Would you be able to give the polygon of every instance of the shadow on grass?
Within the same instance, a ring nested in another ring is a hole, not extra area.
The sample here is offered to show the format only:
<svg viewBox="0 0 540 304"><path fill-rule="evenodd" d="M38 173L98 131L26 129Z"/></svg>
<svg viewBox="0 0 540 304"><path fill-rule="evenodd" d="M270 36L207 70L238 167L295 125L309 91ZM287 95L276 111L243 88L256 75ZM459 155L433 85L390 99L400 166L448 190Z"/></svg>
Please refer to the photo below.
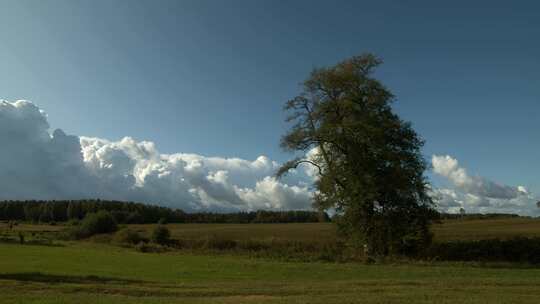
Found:
<svg viewBox="0 0 540 304"><path fill-rule="evenodd" d="M28 282L51 283L65 283L88 284L100 284L115 283L122 284L139 283L143 283L143 281L117 278L105 277L91 275L85 276L58 275L52 274L46 274L39 272L27 272L23 273L6 273L4 274L0 273L0 280L11 280Z"/></svg>
<svg viewBox="0 0 540 304"><path fill-rule="evenodd" d="M10 244L31 245L38 246L59 247L65 247L65 245L58 243L52 241L47 239L39 239L27 240L22 244L21 244L19 239L13 238L0 237L0 243Z"/></svg>
<svg viewBox="0 0 540 304"><path fill-rule="evenodd" d="M155 282L96 276L78 276L47 274L36 272L26 272L24 273L0 273L0 288L1 290L3 280L32 283L38 283L47 284L50 289L54 285L58 289L52 289L56 292L69 293L102 294L135 297L191 298L234 297L273 297L296 296L304 294L305 290L281 290L273 288L245 288L244 286L234 285L237 288L223 287L219 287L207 285L200 286L196 285L191 286L182 284L178 285L174 284L158 284ZM71 284L80 284L73 286L66 286L61 284Z"/></svg>

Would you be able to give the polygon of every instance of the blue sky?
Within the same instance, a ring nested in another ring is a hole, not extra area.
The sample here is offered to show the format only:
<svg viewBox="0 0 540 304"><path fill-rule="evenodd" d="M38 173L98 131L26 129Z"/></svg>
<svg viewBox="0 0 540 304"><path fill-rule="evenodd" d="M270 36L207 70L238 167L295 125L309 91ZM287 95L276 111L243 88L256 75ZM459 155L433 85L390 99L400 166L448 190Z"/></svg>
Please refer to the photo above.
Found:
<svg viewBox="0 0 540 304"><path fill-rule="evenodd" d="M279 149L279 139L286 127L281 109L284 102L299 92L299 84L314 67L330 65L355 54L371 51L386 61L376 75L398 96L394 107L426 139L425 156L450 154L472 173L509 185L523 185L539 194L540 144L538 132L540 111L540 4L536 1L417 1L413 4L397 1L144 1L131 0L100 1L0 1L0 99L29 99L48 113L50 126L63 129L66 133L118 140L125 136L154 141L162 153L188 152L211 156L237 157L253 159L262 154L280 162L290 157Z"/></svg>

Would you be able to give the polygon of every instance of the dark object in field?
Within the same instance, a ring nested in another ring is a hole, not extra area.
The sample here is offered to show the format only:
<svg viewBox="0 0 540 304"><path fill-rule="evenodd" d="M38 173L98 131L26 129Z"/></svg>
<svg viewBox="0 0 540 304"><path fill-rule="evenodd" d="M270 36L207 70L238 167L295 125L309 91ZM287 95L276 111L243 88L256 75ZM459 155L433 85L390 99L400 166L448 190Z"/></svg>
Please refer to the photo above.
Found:
<svg viewBox="0 0 540 304"><path fill-rule="evenodd" d="M157 244L164 245L168 244L170 241L170 232L168 228L166 226L162 225L157 225L152 232L151 241Z"/></svg>
<svg viewBox="0 0 540 304"><path fill-rule="evenodd" d="M115 232L117 229L117 225L114 219L110 213L106 211L100 211L96 213L92 213L87 215L79 226L73 226L67 229L66 233L68 239L78 239L87 238L94 235L99 234Z"/></svg>
<svg viewBox="0 0 540 304"><path fill-rule="evenodd" d="M144 238L136 231L129 228L124 228L116 233L114 237L114 240L119 243L126 244L134 245L138 244L142 242L147 242L148 240Z"/></svg>
<svg viewBox="0 0 540 304"><path fill-rule="evenodd" d="M448 261L465 261L513 262L535 264L540 264L540 237L527 238L523 237L518 237L506 240L496 239L492 239L469 241L453 241L441 243L433 243L430 247L424 254L424 258Z"/></svg>

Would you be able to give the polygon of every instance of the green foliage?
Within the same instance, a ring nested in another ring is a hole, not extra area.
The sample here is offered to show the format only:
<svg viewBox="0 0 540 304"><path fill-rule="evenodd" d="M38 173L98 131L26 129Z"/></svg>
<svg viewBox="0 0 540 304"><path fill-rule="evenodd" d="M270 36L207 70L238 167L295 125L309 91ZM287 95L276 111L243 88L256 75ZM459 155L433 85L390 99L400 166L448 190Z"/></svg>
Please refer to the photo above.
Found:
<svg viewBox="0 0 540 304"><path fill-rule="evenodd" d="M24 244L25 242L25 236L23 232L20 232L18 233L19 239L20 244Z"/></svg>
<svg viewBox="0 0 540 304"><path fill-rule="evenodd" d="M109 212L105 211L99 211L96 213L91 213L86 216L83 220L79 226L73 226L67 229L66 233L66 237L70 239L80 239L89 237L98 234L109 233L117 231L117 224L112 216Z"/></svg>
<svg viewBox="0 0 540 304"><path fill-rule="evenodd" d="M84 219L81 224L81 228L86 234L91 235L105 233L109 233L113 232L117 230L117 225L114 219L110 213L106 211L99 211L96 213L88 214Z"/></svg>
<svg viewBox="0 0 540 304"><path fill-rule="evenodd" d="M140 252L147 253L159 253L167 251L167 247L158 244L152 243L139 242L135 247L136 250Z"/></svg>
<svg viewBox="0 0 540 304"><path fill-rule="evenodd" d="M492 239L468 241L464 240L444 242L434 242L423 254L423 258L450 261L470 261L511 262L535 264L540 264L540 237L531 238L519 237L504 240L498 239Z"/></svg>
<svg viewBox="0 0 540 304"><path fill-rule="evenodd" d="M183 211L164 207L132 202L108 201L96 199L96 200L51 201L38 201L34 200L22 201L6 201L0 202L0 220L19 220L31 222L36 222L47 223L51 221L60 222L65 222L69 220L75 220L84 218L87 214L97 212L103 210L112 213L118 223L156 223L160 218L165 218L169 221L174 222L184 222L186 217Z"/></svg>
<svg viewBox="0 0 540 304"><path fill-rule="evenodd" d="M136 245L146 240L136 231L129 228L125 228L120 230L115 234L114 239L115 242L125 244Z"/></svg>
<svg viewBox="0 0 540 304"><path fill-rule="evenodd" d="M69 220L66 224L68 226L76 226L80 225L81 221L78 219L73 219Z"/></svg>
<svg viewBox="0 0 540 304"><path fill-rule="evenodd" d="M19 220L37 223L57 222L63 222L82 219L88 214L103 210L110 212L118 224L146 224L160 222L166 223L274 223L310 222L329 221L328 215L324 213L311 211L261 211L226 213L200 212L187 214L181 210L139 203L96 200L80 200L76 201L8 201L0 202L0 220Z"/></svg>
<svg viewBox="0 0 540 304"><path fill-rule="evenodd" d="M376 255L401 254L412 254L430 243L431 237L428 226L437 213L432 209L433 203L428 194L428 184L423 174L427 166L420 151L424 141L418 136L409 123L402 120L392 111L391 104L394 95L371 74L381 61L373 55L367 54L346 60L332 67L316 69L305 82L303 93L287 102L285 110L289 112L288 121L293 123L291 130L282 139L281 145L286 151L301 151L307 156L294 159L284 164L276 174L280 176L302 164L313 166L320 175L315 184L319 191L315 196L315 207L324 210L332 208L340 215L340 231L349 238L352 244L359 247L367 244L369 253Z"/></svg>
<svg viewBox="0 0 540 304"><path fill-rule="evenodd" d="M66 215L68 220L78 220L84 217L84 215L81 204L77 202L71 201L70 201L67 206Z"/></svg>
<svg viewBox="0 0 540 304"><path fill-rule="evenodd" d="M155 244L165 245L169 243L170 243L170 231L166 226L162 225L158 225L153 229L151 237L152 242L157 243Z"/></svg>

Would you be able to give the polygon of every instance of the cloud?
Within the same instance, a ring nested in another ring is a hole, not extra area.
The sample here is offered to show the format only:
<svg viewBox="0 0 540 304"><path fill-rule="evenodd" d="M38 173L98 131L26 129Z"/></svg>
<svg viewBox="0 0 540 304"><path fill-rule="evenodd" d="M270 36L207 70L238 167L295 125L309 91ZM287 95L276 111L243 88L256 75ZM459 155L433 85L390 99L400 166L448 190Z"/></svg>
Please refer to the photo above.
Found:
<svg viewBox="0 0 540 304"><path fill-rule="evenodd" d="M58 128L51 133L45 112L29 101L0 101L0 200L13 199L66 199L97 198L145 202L183 209L187 211L202 210L225 211L267 209L307 209L311 207L311 201L314 191L310 186L318 177L318 169L307 164L300 166L281 180L277 180L273 177L280 164L262 155L251 161L238 158L210 157L187 153L161 154L155 144L149 141L138 141L130 137L115 141L91 137L68 135ZM432 188L431 193L437 199L440 210L457 213L461 207L470 212L499 212L538 215L537 198L524 187L503 185L478 176L471 176L453 157L433 155L432 161L434 173L446 178L451 182L452 188ZM312 160L318 156L318 150L314 149L305 155Z"/></svg>
<svg viewBox="0 0 540 304"><path fill-rule="evenodd" d="M1 101L0 106L0 140L1 144L0 155L0 198L7 199L15 198L22 199L39 197L45 199L51 199L57 197L73 198L93 195L92 191L78 185L85 184L91 184L91 178L86 172L80 150L79 139L74 136L69 136L60 130L56 130L51 136L47 131L49 127L45 114L41 110L31 103L26 101L19 101L12 103Z"/></svg>
<svg viewBox="0 0 540 304"><path fill-rule="evenodd" d="M297 170L281 182L272 177L280 164L262 155L253 161L237 158L207 157L195 154L178 153L174 154L161 154L153 142L139 141L129 137L114 141L90 137L66 135L60 128L50 134L46 114L32 103L25 101L10 102L2 101L0 105L0 140L2 144L0 155L0 199L63 199L96 198L140 201L191 210L244 210L267 209L306 209L311 207L311 191L306 185L312 180L304 170Z"/></svg>
<svg viewBox="0 0 540 304"><path fill-rule="evenodd" d="M484 197L504 199L513 199L520 195L525 191L524 187L519 188L498 184L481 177L475 176L469 176L465 168L459 167L459 164L457 160L447 155L445 156L440 156L434 155L432 158L433 169L435 173L445 177L453 183L455 187L465 192Z"/></svg>
<svg viewBox="0 0 540 304"><path fill-rule="evenodd" d="M540 213L535 203L539 200L523 186L516 187L500 184L479 176L470 176L465 168L460 167L458 161L450 156L441 156L433 155L432 160L433 172L451 181L453 189L437 188L432 189L432 196L437 200L439 208L443 211L450 212L457 212L460 208L464 208L467 212L490 213L513 213L525 215L532 215Z"/></svg>

